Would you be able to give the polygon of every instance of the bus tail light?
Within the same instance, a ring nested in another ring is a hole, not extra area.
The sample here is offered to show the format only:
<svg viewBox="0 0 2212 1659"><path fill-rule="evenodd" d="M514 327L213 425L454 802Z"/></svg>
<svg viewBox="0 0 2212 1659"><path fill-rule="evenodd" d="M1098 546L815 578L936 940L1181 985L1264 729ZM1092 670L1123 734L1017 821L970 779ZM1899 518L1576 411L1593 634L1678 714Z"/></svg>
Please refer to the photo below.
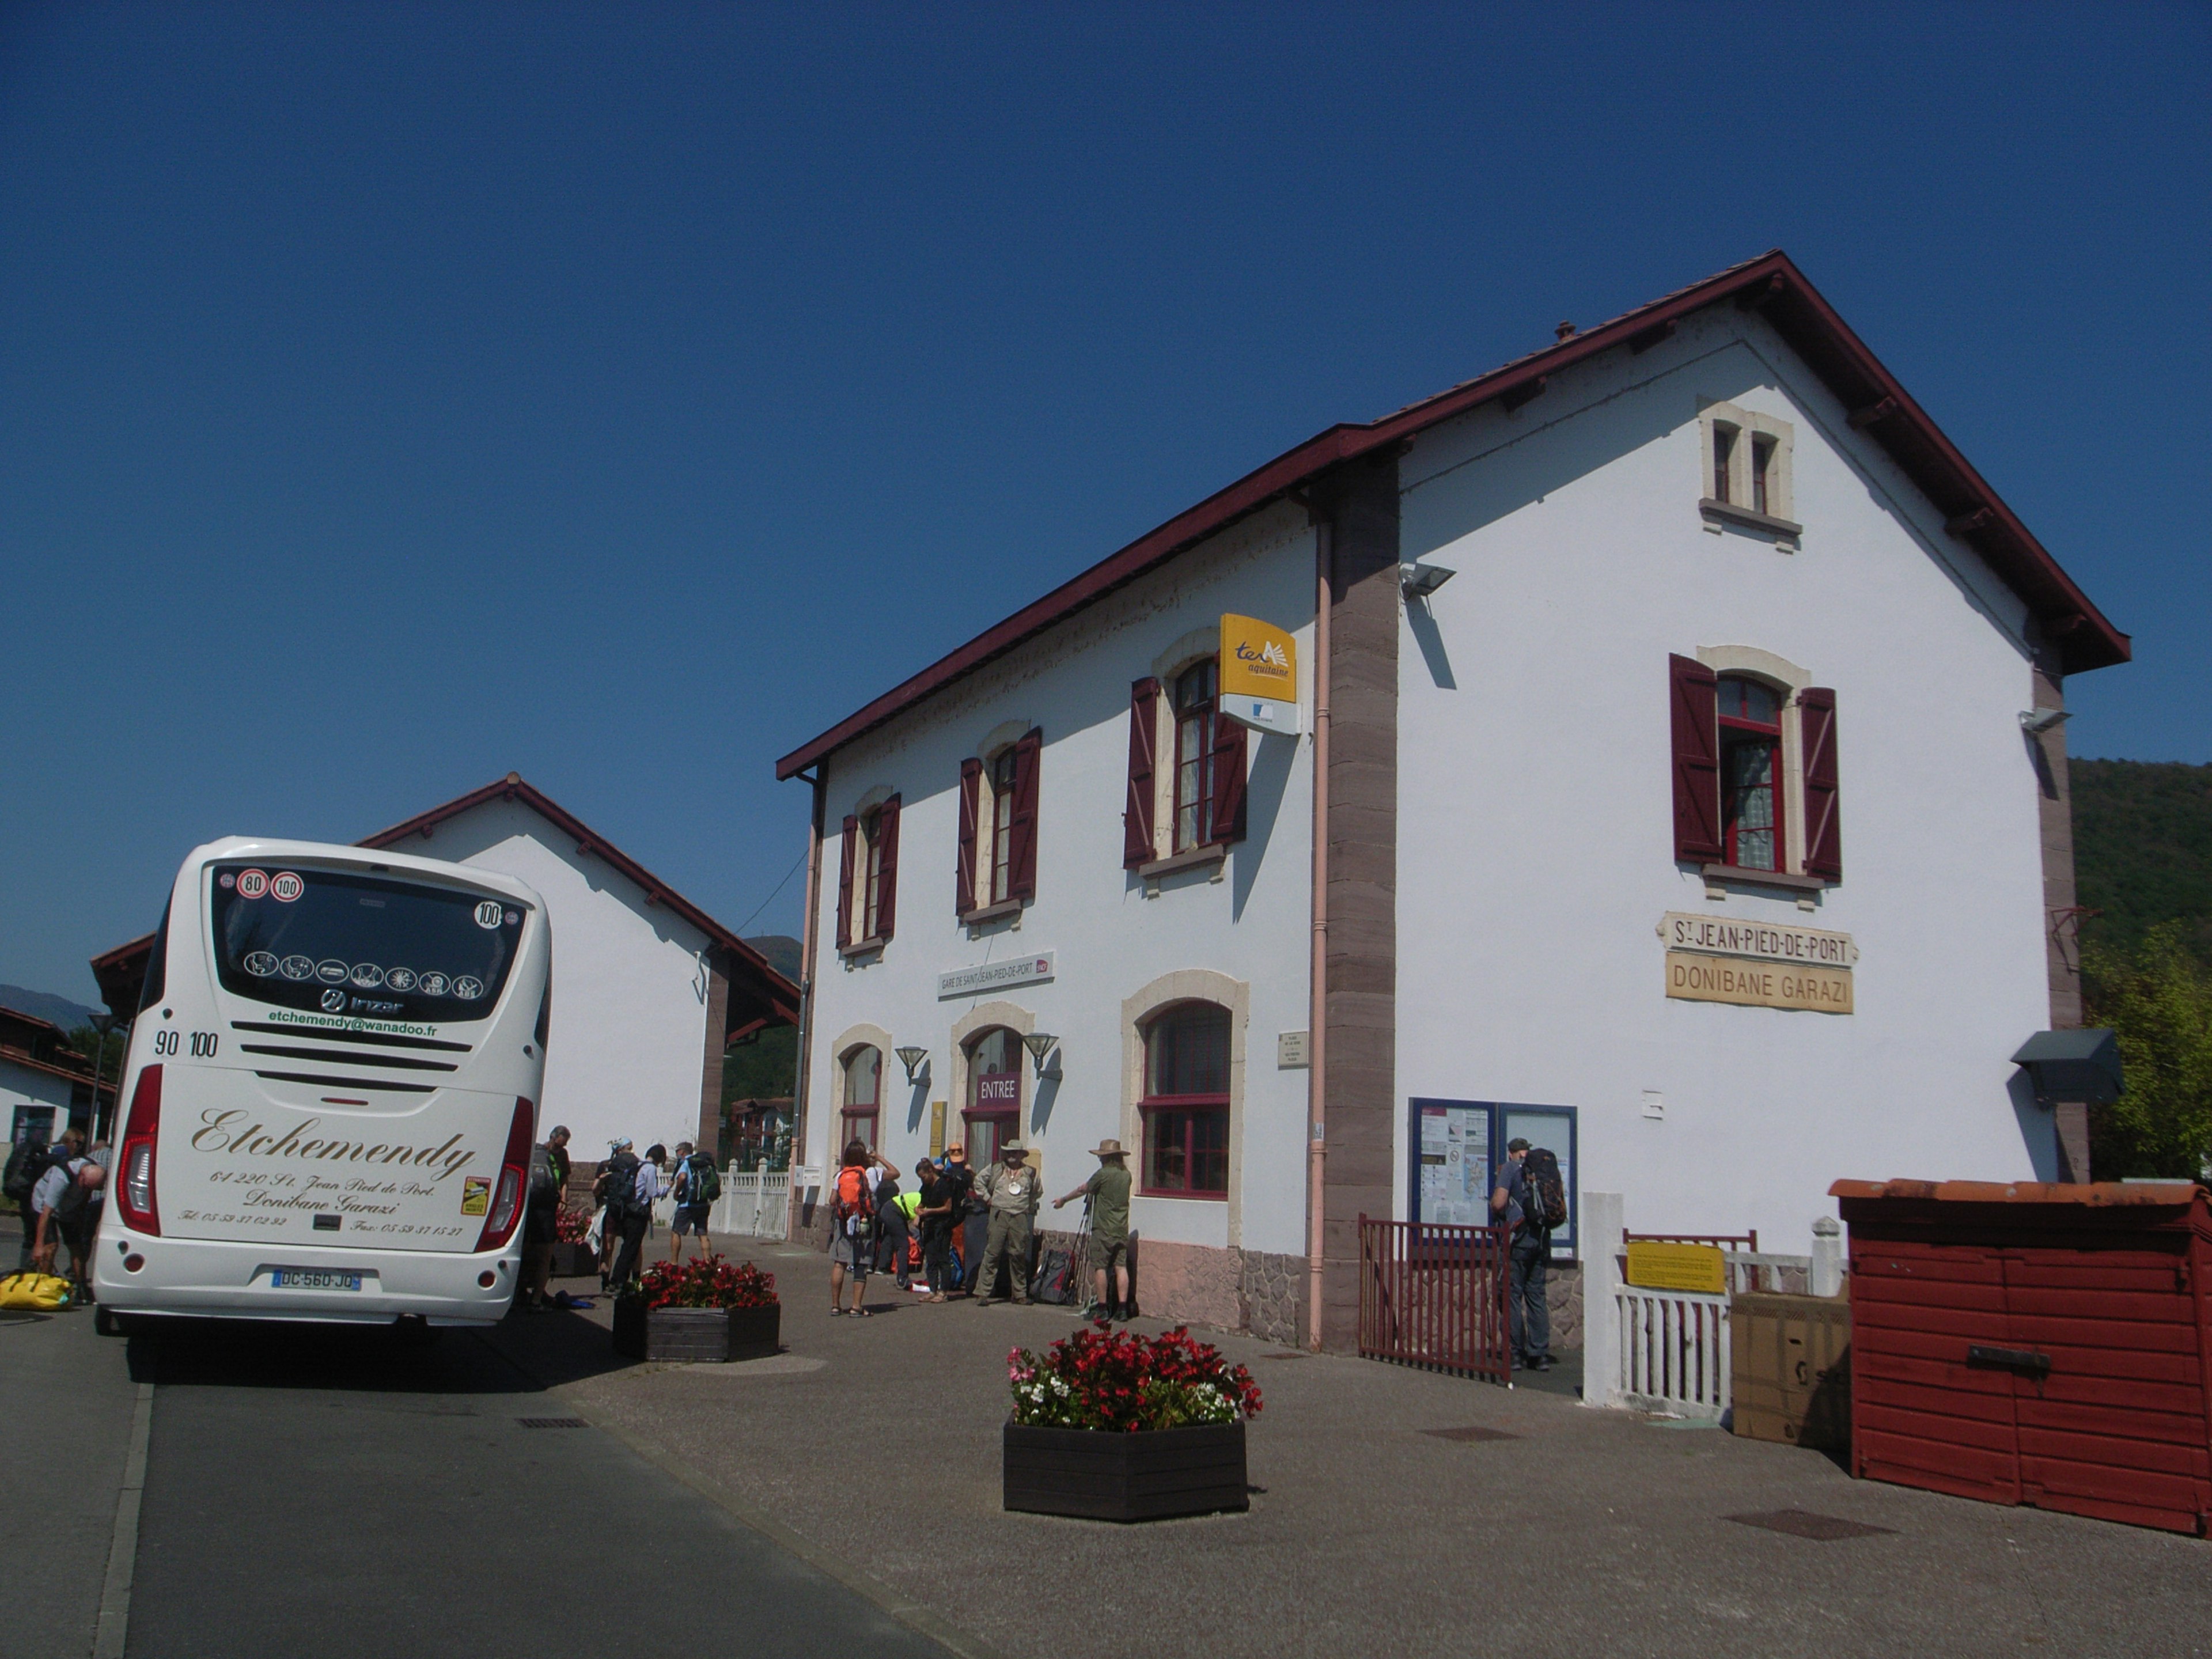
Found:
<svg viewBox="0 0 2212 1659"><path fill-rule="evenodd" d="M495 1194L477 1247L478 1251L502 1249L511 1237L521 1215L533 1142L534 1103L526 1098L518 1099Z"/></svg>
<svg viewBox="0 0 2212 1659"><path fill-rule="evenodd" d="M143 1067L134 1088L119 1157L122 1177L116 1194L122 1219L136 1231L157 1236L161 1233L155 1186L155 1163L161 1103L161 1066L155 1064Z"/></svg>

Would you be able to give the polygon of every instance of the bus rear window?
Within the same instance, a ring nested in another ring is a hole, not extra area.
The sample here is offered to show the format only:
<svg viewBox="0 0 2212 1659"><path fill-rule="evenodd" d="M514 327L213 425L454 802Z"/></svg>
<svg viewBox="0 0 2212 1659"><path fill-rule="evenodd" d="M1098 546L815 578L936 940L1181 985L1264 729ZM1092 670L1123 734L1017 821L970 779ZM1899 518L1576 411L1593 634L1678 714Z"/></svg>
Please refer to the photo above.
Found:
<svg viewBox="0 0 2212 1659"><path fill-rule="evenodd" d="M276 1006L337 1014L416 1020L473 1020L488 1017L497 1005L520 937L524 906L496 896L380 875L299 867L224 863L210 866L210 917L218 976L227 991Z"/></svg>

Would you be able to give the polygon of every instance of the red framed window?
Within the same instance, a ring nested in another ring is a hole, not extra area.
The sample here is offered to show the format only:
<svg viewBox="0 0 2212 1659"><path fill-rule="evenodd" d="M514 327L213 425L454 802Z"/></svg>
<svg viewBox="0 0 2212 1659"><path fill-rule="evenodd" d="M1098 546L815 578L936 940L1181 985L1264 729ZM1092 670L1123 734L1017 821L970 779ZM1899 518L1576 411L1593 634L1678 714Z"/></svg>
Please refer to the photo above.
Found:
<svg viewBox="0 0 2212 1659"><path fill-rule="evenodd" d="M993 800L992 823L991 875L988 902L1001 902L1010 896L1014 872L1015 811L1018 770L1017 750L1011 746L999 754L988 765L988 778Z"/></svg>
<svg viewBox="0 0 2212 1659"><path fill-rule="evenodd" d="M1176 727L1176 809L1172 851L1182 852L1215 841L1217 775L1215 760L1218 686L1218 664L1211 658L1188 669L1175 681L1174 708Z"/></svg>
<svg viewBox="0 0 2212 1659"><path fill-rule="evenodd" d="M877 937L881 905L883 882L883 854L882 816L880 810L868 814L862 820L863 894L861 938Z"/></svg>
<svg viewBox="0 0 2212 1659"><path fill-rule="evenodd" d="M872 1046L863 1046L852 1050L844 1060L842 1127L838 1150L857 1138L872 1152L878 1149L882 1060L881 1051Z"/></svg>
<svg viewBox="0 0 2212 1659"><path fill-rule="evenodd" d="M1228 1192L1230 1015L1226 1010L1207 1002L1177 1005L1158 1016L1145 1029L1146 1092L1139 1103L1144 1126L1143 1192L1161 1196L1225 1199Z"/></svg>
<svg viewBox="0 0 2212 1659"><path fill-rule="evenodd" d="M841 951L890 940L895 927L898 832L901 798L896 794L863 816L848 815L844 820L839 870L837 941Z"/></svg>
<svg viewBox="0 0 2212 1659"><path fill-rule="evenodd" d="M1782 697L1773 688L1749 678L1723 675L1717 684L1721 767L1722 811L1725 863L1746 870L1778 871L1781 869L1783 820L1780 778Z"/></svg>
<svg viewBox="0 0 2212 1659"><path fill-rule="evenodd" d="M969 1047L969 1097L963 1109L969 1166L979 1170L998 1161L1001 1146L1018 1139L1021 1098L1020 1057L1024 1051L1018 1035L1003 1026L986 1031Z"/></svg>

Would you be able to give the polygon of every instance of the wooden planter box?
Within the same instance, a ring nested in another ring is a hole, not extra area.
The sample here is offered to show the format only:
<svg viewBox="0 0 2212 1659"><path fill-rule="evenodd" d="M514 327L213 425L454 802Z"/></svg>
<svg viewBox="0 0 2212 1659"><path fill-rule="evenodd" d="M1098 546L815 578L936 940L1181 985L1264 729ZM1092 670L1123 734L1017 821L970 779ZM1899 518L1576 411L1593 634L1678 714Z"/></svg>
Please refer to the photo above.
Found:
<svg viewBox="0 0 2212 1659"><path fill-rule="evenodd" d="M641 1299L623 1297L615 1303L613 1338L616 1352L628 1357L659 1362L721 1363L769 1357L780 1352L780 1305L730 1310L684 1308L647 1310Z"/></svg>
<svg viewBox="0 0 2212 1659"><path fill-rule="evenodd" d="M596 1277L599 1271L597 1252L586 1243L556 1242L553 1247L550 1271L551 1277L561 1278Z"/></svg>
<svg viewBox="0 0 2212 1659"><path fill-rule="evenodd" d="M1004 1508L1017 1510L1124 1522L1248 1509L1245 1424L1240 1421L1133 1434L1006 1424L1004 1430Z"/></svg>

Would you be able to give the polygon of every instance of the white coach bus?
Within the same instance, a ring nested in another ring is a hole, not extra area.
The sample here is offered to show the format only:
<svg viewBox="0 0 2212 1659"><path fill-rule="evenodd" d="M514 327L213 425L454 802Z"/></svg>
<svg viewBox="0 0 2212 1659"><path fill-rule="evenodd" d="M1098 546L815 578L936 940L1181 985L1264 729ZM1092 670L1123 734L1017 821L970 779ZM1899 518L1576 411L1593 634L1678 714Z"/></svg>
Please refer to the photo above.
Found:
<svg viewBox="0 0 2212 1659"><path fill-rule="evenodd" d="M544 900L522 882L471 867L397 854L299 842L230 838L198 848L182 865L154 945L122 1079L121 1133L92 1273L103 1331L137 1316L189 1316L435 1325L491 1323L505 1314L517 1287L523 1212L550 1016L550 936Z"/></svg>

